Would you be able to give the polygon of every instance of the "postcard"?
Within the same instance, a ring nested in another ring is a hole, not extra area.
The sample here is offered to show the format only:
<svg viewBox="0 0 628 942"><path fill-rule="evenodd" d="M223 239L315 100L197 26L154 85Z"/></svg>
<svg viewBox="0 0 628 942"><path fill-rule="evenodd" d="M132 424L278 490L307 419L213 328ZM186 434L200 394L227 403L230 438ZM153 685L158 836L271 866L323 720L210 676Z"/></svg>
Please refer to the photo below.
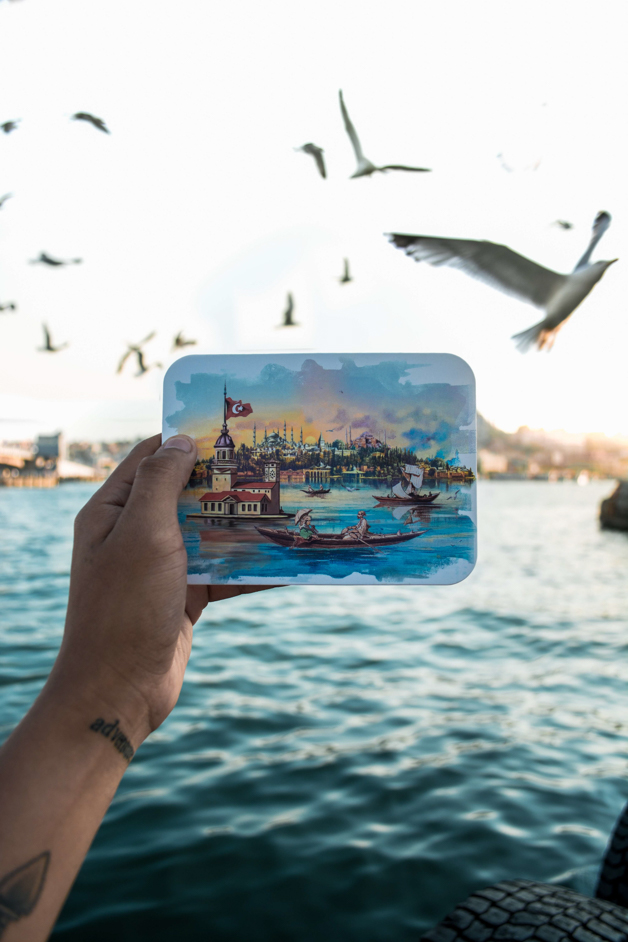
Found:
<svg viewBox="0 0 628 942"><path fill-rule="evenodd" d="M451 354L319 354L201 355L184 357L171 366L164 379L164 439L181 432L196 438L199 458L179 502L179 519L188 556L188 582L206 584L326 584L331 585L454 584L472 572L476 557L476 424L474 375L465 361Z"/></svg>

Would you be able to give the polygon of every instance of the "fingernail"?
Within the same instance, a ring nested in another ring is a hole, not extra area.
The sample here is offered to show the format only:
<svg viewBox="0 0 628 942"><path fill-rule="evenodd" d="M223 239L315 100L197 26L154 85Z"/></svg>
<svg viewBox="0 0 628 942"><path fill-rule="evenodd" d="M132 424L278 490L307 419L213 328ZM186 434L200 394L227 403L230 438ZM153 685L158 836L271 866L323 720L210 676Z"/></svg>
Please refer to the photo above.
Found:
<svg viewBox="0 0 628 942"><path fill-rule="evenodd" d="M188 453L192 451L193 447L193 443L190 439L182 437L174 437L167 440L162 446L164 449L171 448L175 448Z"/></svg>

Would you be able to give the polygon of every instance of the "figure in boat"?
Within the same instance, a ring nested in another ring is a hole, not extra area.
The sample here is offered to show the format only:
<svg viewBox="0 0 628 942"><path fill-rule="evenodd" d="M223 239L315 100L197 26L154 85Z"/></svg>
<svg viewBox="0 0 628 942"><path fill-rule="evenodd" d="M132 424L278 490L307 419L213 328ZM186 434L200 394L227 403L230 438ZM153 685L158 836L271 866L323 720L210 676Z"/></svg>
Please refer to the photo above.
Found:
<svg viewBox="0 0 628 942"><path fill-rule="evenodd" d="M311 517L312 509L302 509L296 512L294 523L296 530L295 536L303 540L316 540L318 537L318 532L312 521Z"/></svg>
<svg viewBox="0 0 628 942"><path fill-rule="evenodd" d="M410 541L424 534L426 530L392 534L372 533L368 524L365 511L358 511L358 524L343 529L340 533L319 532L311 521L311 509L301 509L295 515L295 532L291 531L287 527L282 530L264 527L256 527L257 532L263 537L280 546L296 549L342 549L365 546L369 548L376 548Z"/></svg>
<svg viewBox="0 0 628 942"><path fill-rule="evenodd" d="M321 496L329 493L331 488L326 488L321 484L318 489L311 488L313 487L309 483L307 489L302 489L302 492L310 496Z"/></svg>
<svg viewBox="0 0 628 942"><path fill-rule="evenodd" d="M396 504L410 504L431 503L439 496L439 492L422 494L421 489L423 485L424 470L415 465L410 465L406 464L402 474L408 483L405 489L400 481L393 487L389 496L371 495L381 503Z"/></svg>
<svg viewBox="0 0 628 942"><path fill-rule="evenodd" d="M358 524L344 528L341 532L341 536L344 540L365 541L370 529L370 525L366 519L366 512L362 510L358 512Z"/></svg>

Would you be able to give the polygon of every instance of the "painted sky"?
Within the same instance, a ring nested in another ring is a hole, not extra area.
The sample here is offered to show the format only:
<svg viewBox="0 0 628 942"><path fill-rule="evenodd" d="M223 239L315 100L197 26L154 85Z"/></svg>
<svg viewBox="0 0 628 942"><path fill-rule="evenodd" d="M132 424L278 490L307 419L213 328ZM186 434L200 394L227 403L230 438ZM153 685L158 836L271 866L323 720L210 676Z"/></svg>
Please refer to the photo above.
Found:
<svg viewBox="0 0 628 942"><path fill-rule="evenodd" d="M202 457L213 457L213 445L221 427L224 382L229 396L251 403L254 411L248 417L229 420L229 427L236 443L252 444L255 423L259 442L265 429L282 431L285 420L289 439L292 428L297 442L303 429L304 441L316 442L321 434L326 441L343 440L351 427L353 438L368 430L392 446L412 449L419 456L453 456L458 449L463 455L475 451L475 400L472 374L465 362L448 354L425 357L386 354L381 356L342 355L267 357L188 357L172 368L166 378L165 413L168 433L174 430L192 435L199 441Z"/></svg>

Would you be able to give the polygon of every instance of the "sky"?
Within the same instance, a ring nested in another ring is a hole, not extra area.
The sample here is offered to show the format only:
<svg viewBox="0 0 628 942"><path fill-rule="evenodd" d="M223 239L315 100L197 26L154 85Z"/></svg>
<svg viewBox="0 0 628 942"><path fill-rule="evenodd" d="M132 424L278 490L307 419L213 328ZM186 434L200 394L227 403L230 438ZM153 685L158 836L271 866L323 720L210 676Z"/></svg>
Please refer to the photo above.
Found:
<svg viewBox="0 0 628 942"><path fill-rule="evenodd" d="M316 4L186 1L0 0L0 121L21 118L17 132L0 136L0 194L13 193L0 212L0 302L17 301L18 312L0 314L0 439L19 439L63 428L69 439L125 439L152 434L161 426L162 368L136 378L132 358L120 376L115 372L126 345L157 331L145 350L146 361L168 367L176 358L171 345L178 330L199 343L183 353L307 352L449 352L466 359L476 376L478 410L504 430L527 426L627 435L625 384L628 208L623 140L625 4L462 2L320 2ZM419 265L389 244L383 234L392 231L498 241L557 271L571 271L588 242L592 221L600 209L614 217L593 258L620 258L562 329L551 352L519 354L510 336L541 319L538 310L451 270ZM389 173L352 181L354 158L337 102L340 87L366 154L375 163L402 162L433 168L430 174ZM329 179L320 179L311 157L293 150L309 140L324 147ZM42 251L60 257L82 257L83 264L57 269L27 263ZM111 135L69 117L80 110L105 118ZM40 352L44 320L56 342L70 345L58 354ZM279 329L288 290L294 295L296 328ZM343 257L349 258L354 282L340 285ZM559 218L574 223L568 232L552 224Z"/></svg>
<svg viewBox="0 0 628 942"><path fill-rule="evenodd" d="M353 440L368 431L391 446L412 451L419 457L455 458L457 451L463 465L475 466L475 400L473 375L463 360L449 355L422 356L399 354L379 356L356 354L343 356L290 354L281 356L255 355L220 357L189 356L176 362L169 370L164 385L164 437L183 432L196 438L201 458L214 458L214 445L223 423L224 383L231 398L252 406L251 414L229 418L228 428L236 444L253 445L254 428L260 443L266 430L283 435L285 421L287 439L314 445L322 437L326 442Z"/></svg>

